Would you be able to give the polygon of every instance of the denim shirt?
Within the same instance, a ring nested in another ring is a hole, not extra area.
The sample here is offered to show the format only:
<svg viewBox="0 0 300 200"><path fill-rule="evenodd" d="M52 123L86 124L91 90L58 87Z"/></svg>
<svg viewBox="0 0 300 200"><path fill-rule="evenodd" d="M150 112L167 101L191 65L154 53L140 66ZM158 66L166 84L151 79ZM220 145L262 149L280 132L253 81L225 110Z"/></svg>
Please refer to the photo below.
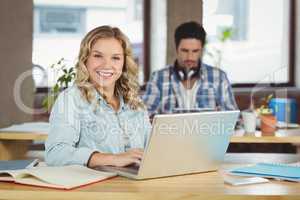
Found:
<svg viewBox="0 0 300 200"><path fill-rule="evenodd" d="M81 93L77 86L72 86L61 93L57 99L52 109L50 117L50 129L48 138L45 144L45 160L48 165L64 165L73 164L86 165L92 153L96 151L103 153L111 153L115 154L124 152L129 148L144 148L147 142L151 128L147 112L144 110L132 110L124 101L120 96L120 107L117 112L107 103L99 93L95 91L96 101L98 101L98 105L89 103L81 97Z"/></svg>

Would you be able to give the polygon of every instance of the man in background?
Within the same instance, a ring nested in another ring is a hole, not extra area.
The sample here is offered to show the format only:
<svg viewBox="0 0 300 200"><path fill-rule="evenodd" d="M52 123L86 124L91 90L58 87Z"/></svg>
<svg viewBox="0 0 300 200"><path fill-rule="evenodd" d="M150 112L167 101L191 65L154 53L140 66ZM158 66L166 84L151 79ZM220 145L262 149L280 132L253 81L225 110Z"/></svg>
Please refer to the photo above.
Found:
<svg viewBox="0 0 300 200"><path fill-rule="evenodd" d="M196 22L191 21L182 24L177 27L175 31L176 59L173 64L153 73L150 80L147 84L145 93L143 99L148 109L150 116L157 114L178 112L180 110L199 110L203 109L224 110L233 110L237 109L236 103L234 97L230 83L225 72L217 68L204 64L201 60L206 37L206 33L203 27Z"/></svg>

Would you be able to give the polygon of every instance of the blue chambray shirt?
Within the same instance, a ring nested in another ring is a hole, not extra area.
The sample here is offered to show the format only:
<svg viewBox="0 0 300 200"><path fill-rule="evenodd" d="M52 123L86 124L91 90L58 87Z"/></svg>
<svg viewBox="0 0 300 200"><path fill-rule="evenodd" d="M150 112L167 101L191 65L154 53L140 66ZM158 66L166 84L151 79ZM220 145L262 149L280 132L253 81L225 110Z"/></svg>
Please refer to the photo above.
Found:
<svg viewBox="0 0 300 200"><path fill-rule="evenodd" d="M106 102L99 93L95 91L96 100L100 105L91 104L82 98L80 90L74 85L61 93L57 99L52 109L50 117L50 129L48 138L45 144L45 160L48 165L67 165L72 164L87 165L89 158L93 152L98 151L104 153L118 153L125 152L127 148L145 148L151 129L151 125L146 111L142 110L132 110L124 101L122 97L120 99L120 108L117 112L109 105Z"/></svg>

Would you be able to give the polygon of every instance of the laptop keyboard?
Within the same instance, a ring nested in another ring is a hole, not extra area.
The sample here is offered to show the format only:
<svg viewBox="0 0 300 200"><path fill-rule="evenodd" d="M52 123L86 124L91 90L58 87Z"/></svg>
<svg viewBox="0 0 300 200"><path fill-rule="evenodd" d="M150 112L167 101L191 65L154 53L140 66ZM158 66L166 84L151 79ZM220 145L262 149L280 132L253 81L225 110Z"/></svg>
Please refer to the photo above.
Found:
<svg viewBox="0 0 300 200"><path fill-rule="evenodd" d="M130 165L125 167L113 167L118 171L124 172L136 175L138 174L138 171L140 166L135 164Z"/></svg>
<svg viewBox="0 0 300 200"><path fill-rule="evenodd" d="M130 165L129 165L125 167L121 167L109 166L100 166L93 169L97 170L110 172L114 172L119 171L129 173L135 175L139 174L138 173L139 167L141 166L134 164Z"/></svg>

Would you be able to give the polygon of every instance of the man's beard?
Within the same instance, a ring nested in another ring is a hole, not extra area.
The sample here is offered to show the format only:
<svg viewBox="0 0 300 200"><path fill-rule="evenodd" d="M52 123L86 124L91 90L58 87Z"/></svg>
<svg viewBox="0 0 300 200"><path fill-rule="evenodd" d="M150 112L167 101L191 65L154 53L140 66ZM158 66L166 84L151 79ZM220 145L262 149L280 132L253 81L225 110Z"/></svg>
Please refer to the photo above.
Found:
<svg viewBox="0 0 300 200"><path fill-rule="evenodd" d="M194 78L199 78L200 76L200 70L202 62L199 58L197 65L193 67L191 67L183 66L179 65L177 60L175 61L174 66L175 72L178 78L183 81L186 80L188 80Z"/></svg>
<svg viewBox="0 0 300 200"><path fill-rule="evenodd" d="M194 61L188 60L189 61L184 61L180 64L178 61L178 65L182 67L188 68L192 68L193 69L197 67L198 67L198 61Z"/></svg>

